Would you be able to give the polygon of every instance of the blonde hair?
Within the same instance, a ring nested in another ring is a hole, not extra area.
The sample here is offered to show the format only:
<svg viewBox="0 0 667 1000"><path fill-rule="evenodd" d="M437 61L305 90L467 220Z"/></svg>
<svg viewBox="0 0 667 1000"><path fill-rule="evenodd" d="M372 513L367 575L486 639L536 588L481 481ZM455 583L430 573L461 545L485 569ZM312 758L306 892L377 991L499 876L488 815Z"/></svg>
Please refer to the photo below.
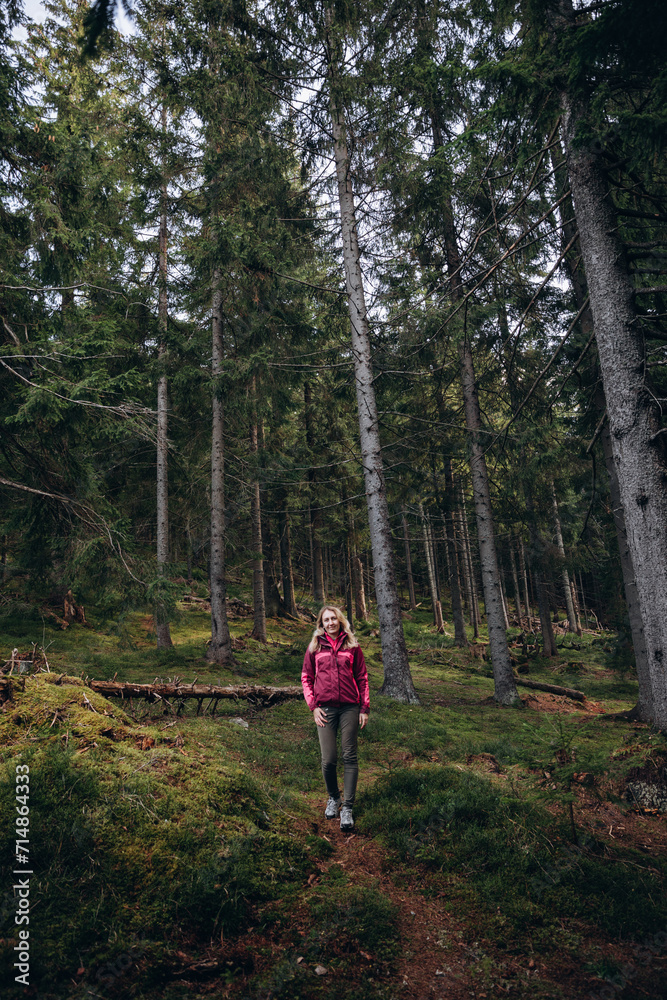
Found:
<svg viewBox="0 0 667 1000"><path fill-rule="evenodd" d="M320 610L317 617L315 629L307 650L312 653L316 652L318 648L320 638L327 634L322 624L323 615L327 611L334 612L340 625L340 629L344 632L346 637L343 641L341 648L354 648L359 645L354 635L350 623L341 609L335 606L325 605Z"/></svg>

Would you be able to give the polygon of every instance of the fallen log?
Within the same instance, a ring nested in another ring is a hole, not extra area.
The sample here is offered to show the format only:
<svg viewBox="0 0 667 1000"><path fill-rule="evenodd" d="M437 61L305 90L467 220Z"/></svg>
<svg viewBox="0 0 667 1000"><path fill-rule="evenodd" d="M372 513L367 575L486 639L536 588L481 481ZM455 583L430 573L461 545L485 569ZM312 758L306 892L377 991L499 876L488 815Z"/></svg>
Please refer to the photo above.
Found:
<svg viewBox="0 0 667 1000"><path fill-rule="evenodd" d="M586 701L586 695L582 692L578 690L541 682L520 679L515 676L515 683L519 686L564 696L576 701Z"/></svg>
<svg viewBox="0 0 667 1000"><path fill-rule="evenodd" d="M87 680L86 685L94 691L106 697L131 698L143 698L149 701L195 699L201 701L208 698L216 702L223 699L245 700L252 704L266 706L297 698L303 698L302 686L277 687L265 685L239 685L223 686L192 683L188 684L171 682L146 684L108 680Z"/></svg>

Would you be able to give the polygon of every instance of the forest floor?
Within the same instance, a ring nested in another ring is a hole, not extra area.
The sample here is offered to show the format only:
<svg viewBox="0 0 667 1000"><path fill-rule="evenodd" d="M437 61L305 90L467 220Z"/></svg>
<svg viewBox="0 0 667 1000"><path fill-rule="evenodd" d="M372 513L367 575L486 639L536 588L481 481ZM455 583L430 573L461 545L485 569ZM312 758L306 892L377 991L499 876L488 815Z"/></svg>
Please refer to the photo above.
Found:
<svg viewBox="0 0 667 1000"><path fill-rule="evenodd" d="M318 745L311 716L302 700L265 708L223 702L214 716L187 706L177 717L156 706L106 701L85 685L86 678L151 681L157 676L209 683L296 684L312 623L271 619L267 645L249 639L250 618L231 618L238 664L233 670L214 669L203 660L210 621L205 610L183 606L172 628L174 650L157 653L151 616L133 611L119 621L63 629L36 607L5 604L0 625L0 660L35 645L46 650L50 671L18 685L0 713L2 860L0 923L2 975L10 983L15 935L12 883L15 763L30 764L31 988L16 987L15 995L78 1000L88 997L180 998L389 1000L393 998L662 998L667 956L667 830L658 810L638 808L627 796L627 778L664 774L667 739L615 714L633 706L637 691L616 635L606 632L558 636L559 656L552 661L514 649L523 677L581 689L586 702L521 688L522 707L503 709L492 700L493 684L482 642L465 652L434 631L426 609L406 614L404 624L420 706L403 706L377 695L383 673L376 621L358 627L371 681L371 718L360 738L360 781L352 835L325 819Z"/></svg>

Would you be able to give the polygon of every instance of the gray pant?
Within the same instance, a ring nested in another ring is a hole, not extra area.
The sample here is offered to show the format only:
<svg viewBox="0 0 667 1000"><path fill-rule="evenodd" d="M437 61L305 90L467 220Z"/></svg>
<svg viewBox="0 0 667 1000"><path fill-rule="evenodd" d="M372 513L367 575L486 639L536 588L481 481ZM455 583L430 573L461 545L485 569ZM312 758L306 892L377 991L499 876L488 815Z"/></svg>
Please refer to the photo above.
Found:
<svg viewBox="0 0 667 1000"><path fill-rule="evenodd" d="M350 704L339 707L321 706L326 716L326 726L317 728L320 743L322 762L322 771L329 796L337 800L340 794L337 777L337 733L340 728L342 756L344 765L344 790L343 805L352 807L354 803L358 776L357 740L360 708L359 704Z"/></svg>

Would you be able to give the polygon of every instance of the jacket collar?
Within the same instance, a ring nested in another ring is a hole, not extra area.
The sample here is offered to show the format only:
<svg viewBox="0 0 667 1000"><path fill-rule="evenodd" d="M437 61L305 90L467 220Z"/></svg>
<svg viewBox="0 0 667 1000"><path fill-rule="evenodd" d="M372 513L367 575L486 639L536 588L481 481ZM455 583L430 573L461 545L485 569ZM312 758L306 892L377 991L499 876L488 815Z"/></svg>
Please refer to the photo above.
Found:
<svg viewBox="0 0 667 1000"><path fill-rule="evenodd" d="M326 632L322 637L321 635L321 640L326 640L334 650L336 653L341 646L347 634L341 629L337 637L333 640Z"/></svg>

